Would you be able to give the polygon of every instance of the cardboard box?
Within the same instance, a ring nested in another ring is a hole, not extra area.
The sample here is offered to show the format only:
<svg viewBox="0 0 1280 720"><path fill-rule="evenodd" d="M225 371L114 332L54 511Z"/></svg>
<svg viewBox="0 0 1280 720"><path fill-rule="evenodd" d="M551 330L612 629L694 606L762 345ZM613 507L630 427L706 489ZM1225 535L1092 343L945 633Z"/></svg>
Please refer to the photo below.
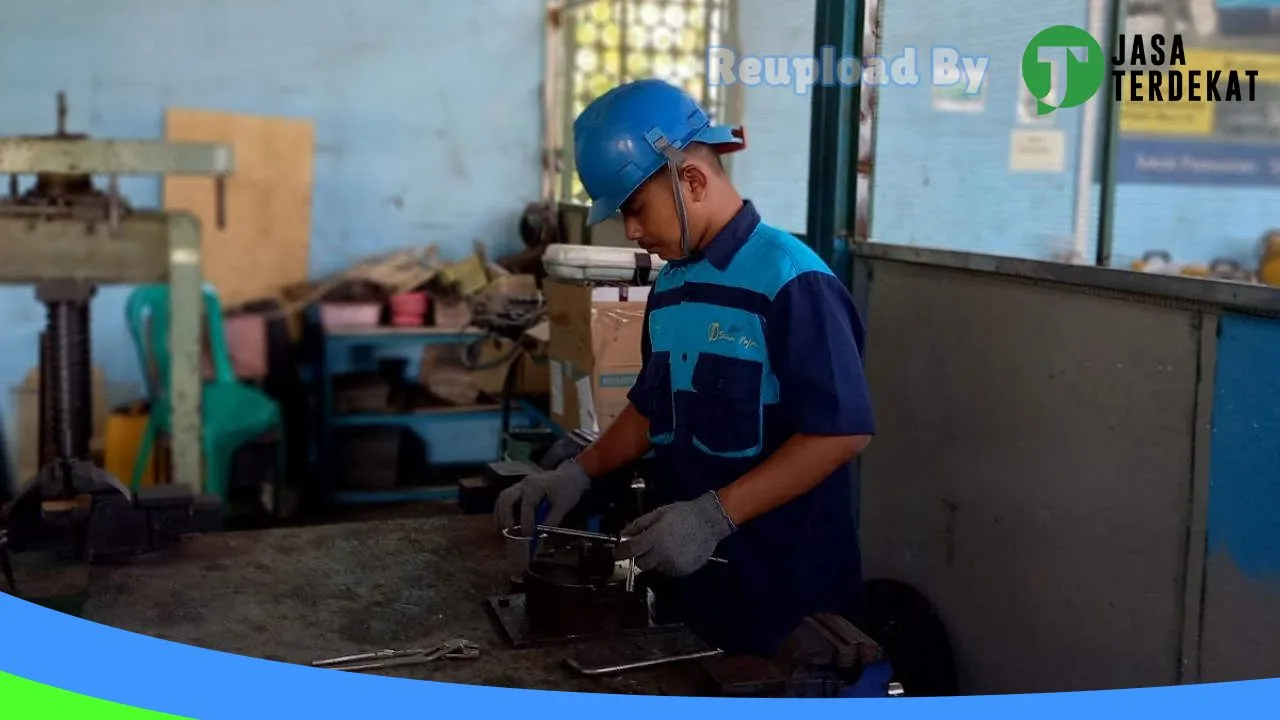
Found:
<svg viewBox="0 0 1280 720"><path fill-rule="evenodd" d="M549 380L546 359L533 353L526 343L521 343L521 352L515 352L516 341L505 338L493 337L486 340L478 346L473 360L484 369L470 371L481 392L493 398L501 398L513 362L519 364L514 370L515 375L511 389L513 396L523 397L549 394ZM509 358L504 362L499 362L504 357Z"/></svg>
<svg viewBox="0 0 1280 720"><path fill-rule="evenodd" d="M608 427L626 406L628 393L641 368L641 340L645 307L649 291L648 287L595 286L548 279L544 285L550 328L548 351L550 383L550 407L552 419L565 430L580 429L598 431Z"/></svg>

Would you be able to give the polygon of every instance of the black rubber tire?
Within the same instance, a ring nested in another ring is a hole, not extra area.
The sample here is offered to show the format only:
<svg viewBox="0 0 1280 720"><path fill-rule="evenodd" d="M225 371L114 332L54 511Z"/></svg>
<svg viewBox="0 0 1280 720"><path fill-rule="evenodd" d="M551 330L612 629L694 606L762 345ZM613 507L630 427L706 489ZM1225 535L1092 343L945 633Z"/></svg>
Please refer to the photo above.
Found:
<svg viewBox="0 0 1280 720"><path fill-rule="evenodd" d="M957 671L952 647L943 622L932 605L923 594L907 583L883 578L865 582L865 630L885 651L893 665L895 681L901 683L905 696L914 697L954 696L959 694Z"/></svg>

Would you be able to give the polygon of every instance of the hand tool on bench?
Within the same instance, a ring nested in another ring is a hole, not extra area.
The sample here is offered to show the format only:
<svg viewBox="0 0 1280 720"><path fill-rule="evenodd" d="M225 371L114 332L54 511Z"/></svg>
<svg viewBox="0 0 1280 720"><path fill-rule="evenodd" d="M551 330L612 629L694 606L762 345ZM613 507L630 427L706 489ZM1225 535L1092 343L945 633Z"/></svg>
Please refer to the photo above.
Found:
<svg viewBox="0 0 1280 720"><path fill-rule="evenodd" d="M585 539L595 540L616 545L625 542L628 538L621 536L617 536L581 530L539 524L535 527L539 534L556 535ZM727 564L727 560L713 555L707 561L722 564Z"/></svg>
<svg viewBox="0 0 1280 720"><path fill-rule="evenodd" d="M627 538L620 536L615 536L587 531L537 524L536 529L537 534L556 535L585 539L595 540L615 545L625 542ZM633 592L635 587L635 579L639 571L634 557L627 560L627 573L625 587L626 592ZM727 564L726 560L712 555L707 561L722 564Z"/></svg>
<svg viewBox="0 0 1280 720"><path fill-rule="evenodd" d="M577 673L588 676L598 676L618 674L634 670L644 669L663 665L713 657L722 655L723 651L717 648L708 649L673 655L649 658L632 662L622 662L614 664L590 665L575 657L566 657L566 664Z"/></svg>
<svg viewBox="0 0 1280 720"><path fill-rule="evenodd" d="M442 658L451 659L473 659L479 657L480 651L478 645L463 639L453 639L431 648L404 650L387 649L314 661L310 664L314 667L351 671L358 671L426 664Z"/></svg>

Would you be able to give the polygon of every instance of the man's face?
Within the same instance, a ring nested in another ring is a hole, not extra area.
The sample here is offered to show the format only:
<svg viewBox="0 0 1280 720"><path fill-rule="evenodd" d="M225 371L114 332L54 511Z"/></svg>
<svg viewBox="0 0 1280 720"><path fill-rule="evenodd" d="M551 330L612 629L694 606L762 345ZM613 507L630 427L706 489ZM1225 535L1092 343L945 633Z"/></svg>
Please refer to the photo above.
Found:
<svg viewBox="0 0 1280 720"><path fill-rule="evenodd" d="M622 206L621 211L627 237L641 248L668 261L680 258L682 254L681 241L681 229L669 172L664 168L640 186ZM690 211L688 193L686 192L686 216Z"/></svg>

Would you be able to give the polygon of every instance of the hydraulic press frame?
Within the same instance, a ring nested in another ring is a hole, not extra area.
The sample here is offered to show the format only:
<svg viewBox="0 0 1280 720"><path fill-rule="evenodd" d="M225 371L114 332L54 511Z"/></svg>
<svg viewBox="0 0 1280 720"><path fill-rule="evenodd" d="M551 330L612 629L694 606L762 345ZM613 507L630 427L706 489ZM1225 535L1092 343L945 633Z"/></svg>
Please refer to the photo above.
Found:
<svg viewBox="0 0 1280 720"><path fill-rule="evenodd" d="M168 393L172 416L171 443L175 484L188 485L194 493L202 489L201 361L203 316L201 234L199 219L187 212L137 209L105 219L91 215L79 218L74 213L51 213L42 208L0 207L0 283L42 285L52 281L73 283L85 287L114 284L167 283L170 287L170 341L171 357ZM210 175L218 179L220 209L222 180L233 171L233 151L228 145L216 144L51 138L0 138L0 174L19 175L50 174L112 176L127 175Z"/></svg>

